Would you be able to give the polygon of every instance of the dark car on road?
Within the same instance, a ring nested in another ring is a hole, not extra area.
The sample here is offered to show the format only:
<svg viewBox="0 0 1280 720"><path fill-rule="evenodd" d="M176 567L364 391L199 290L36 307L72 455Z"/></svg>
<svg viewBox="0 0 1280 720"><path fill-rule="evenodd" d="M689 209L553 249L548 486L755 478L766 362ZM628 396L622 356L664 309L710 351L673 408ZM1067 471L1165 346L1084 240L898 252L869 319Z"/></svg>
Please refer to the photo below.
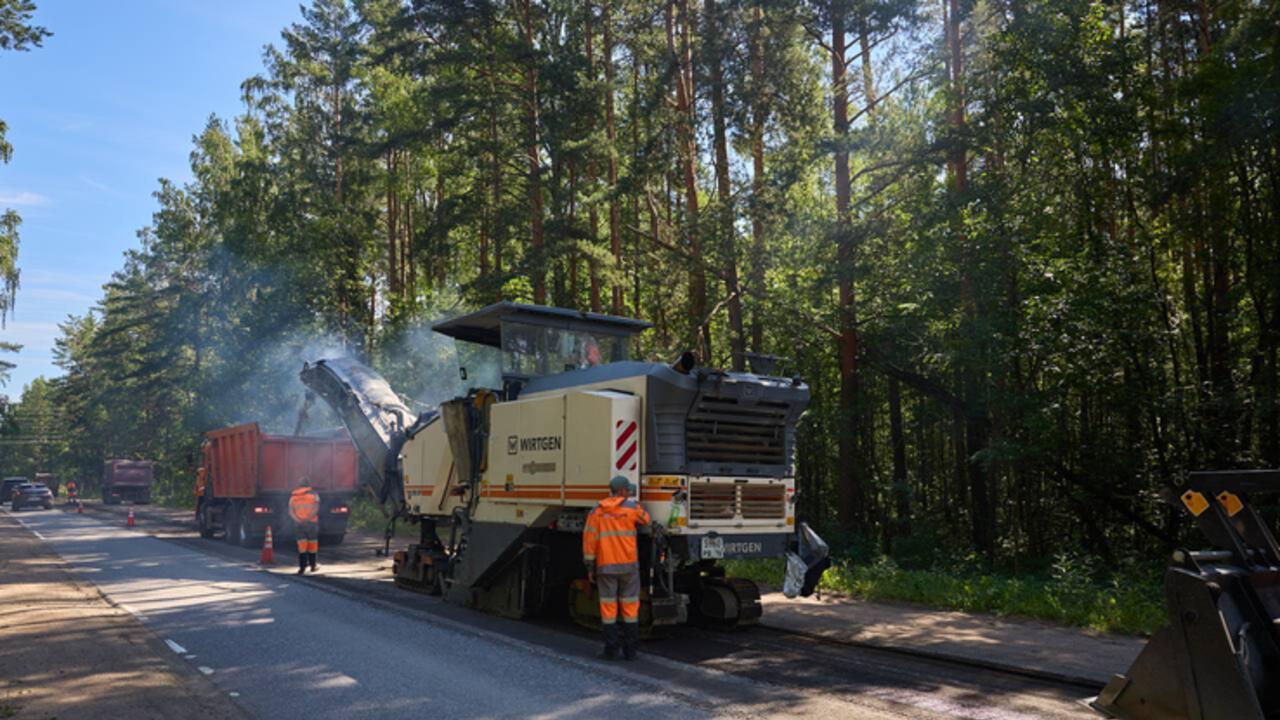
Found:
<svg viewBox="0 0 1280 720"><path fill-rule="evenodd" d="M12 511L18 511L25 507L38 506L51 510L53 506L53 496L49 488L42 484L28 483L16 487L13 491L12 498Z"/></svg>
<svg viewBox="0 0 1280 720"><path fill-rule="evenodd" d="M16 487L30 482L28 478L20 476L5 477L0 485L0 503L8 502L11 500L13 491Z"/></svg>

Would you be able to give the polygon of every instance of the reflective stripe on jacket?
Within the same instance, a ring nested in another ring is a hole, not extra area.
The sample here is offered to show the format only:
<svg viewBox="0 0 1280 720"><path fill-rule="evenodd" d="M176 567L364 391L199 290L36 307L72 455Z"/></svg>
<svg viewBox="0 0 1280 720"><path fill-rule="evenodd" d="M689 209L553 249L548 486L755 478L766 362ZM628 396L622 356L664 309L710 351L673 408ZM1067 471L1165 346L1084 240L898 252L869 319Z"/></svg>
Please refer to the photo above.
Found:
<svg viewBox="0 0 1280 720"><path fill-rule="evenodd" d="M320 506L320 500L315 491L308 487L302 487L293 491L289 503L289 513L296 523L304 523L317 522Z"/></svg>
<svg viewBox="0 0 1280 720"><path fill-rule="evenodd" d="M612 496L601 501L588 516L583 535L583 554L585 563L603 574L619 574L638 569L637 528L651 523L649 513L633 499Z"/></svg>

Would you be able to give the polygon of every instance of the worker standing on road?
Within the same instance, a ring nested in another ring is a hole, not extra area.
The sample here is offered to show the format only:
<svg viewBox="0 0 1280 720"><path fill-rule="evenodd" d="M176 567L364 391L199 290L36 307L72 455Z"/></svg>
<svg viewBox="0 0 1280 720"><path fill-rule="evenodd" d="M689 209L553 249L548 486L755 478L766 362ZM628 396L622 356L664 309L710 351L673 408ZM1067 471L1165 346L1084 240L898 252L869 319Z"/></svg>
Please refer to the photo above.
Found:
<svg viewBox="0 0 1280 720"><path fill-rule="evenodd" d="M295 534L299 556L299 567L297 574L301 575L305 572L308 565L313 573L317 570L317 555L318 551L320 499L317 493L310 487L309 478L304 476L299 482L298 486L292 493L289 503L289 512L295 526Z"/></svg>
<svg viewBox="0 0 1280 720"><path fill-rule="evenodd" d="M598 585L600 614L605 643L603 658L614 659L618 656L619 644L618 611L621 606L622 624L622 648L625 659L635 660L638 644L640 578L637 543L637 529L650 524L650 516L631 496L632 486L624 476L615 476L610 482L611 496L599 502L588 516L583 535L583 554L590 582Z"/></svg>
<svg viewBox="0 0 1280 720"><path fill-rule="evenodd" d="M69 480L67 484L67 503L72 504L75 502L78 496L78 488L77 483L73 480Z"/></svg>

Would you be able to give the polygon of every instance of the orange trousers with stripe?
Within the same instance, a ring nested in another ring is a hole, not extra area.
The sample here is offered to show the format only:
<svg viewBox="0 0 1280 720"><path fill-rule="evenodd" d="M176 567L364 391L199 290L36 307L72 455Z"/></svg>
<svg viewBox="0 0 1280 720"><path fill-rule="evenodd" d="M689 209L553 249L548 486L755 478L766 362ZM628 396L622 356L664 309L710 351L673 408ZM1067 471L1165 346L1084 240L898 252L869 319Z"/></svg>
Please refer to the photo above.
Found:
<svg viewBox="0 0 1280 720"><path fill-rule="evenodd" d="M298 553L318 553L319 544L318 540L319 536L319 522L301 522L295 524L295 531Z"/></svg>
<svg viewBox="0 0 1280 720"><path fill-rule="evenodd" d="M599 606L602 625L617 623L620 609L622 622L627 623L639 623L640 579L638 569L633 569L625 574L597 574L596 579L599 592Z"/></svg>

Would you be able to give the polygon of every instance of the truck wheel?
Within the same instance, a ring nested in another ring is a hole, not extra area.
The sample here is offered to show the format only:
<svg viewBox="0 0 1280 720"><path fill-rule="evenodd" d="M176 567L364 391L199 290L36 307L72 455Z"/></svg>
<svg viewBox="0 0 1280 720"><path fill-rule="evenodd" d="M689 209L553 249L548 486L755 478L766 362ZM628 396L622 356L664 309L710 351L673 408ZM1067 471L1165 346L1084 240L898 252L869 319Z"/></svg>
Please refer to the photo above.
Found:
<svg viewBox="0 0 1280 720"><path fill-rule="evenodd" d="M337 534L321 534L319 537L320 544L326 546L334 546L341 545L344 540L344 533L339 533Z"/></svg>
<svg viewBox="0 0 1280 720"><path fill-rule="evenodd" d="M208 514L209 510L207 502L201 502L196 514L197 523L200 537L208 539L214 537L214 531L209 521Z"/></svg>
<svg viewBox="0 0 1280 720"><path fill-rule="evenodd" d="M238 544L237 529L240 519L240 509L235 502L227 504L223 515L224 537L224 541L229 544Z"/></svg>

